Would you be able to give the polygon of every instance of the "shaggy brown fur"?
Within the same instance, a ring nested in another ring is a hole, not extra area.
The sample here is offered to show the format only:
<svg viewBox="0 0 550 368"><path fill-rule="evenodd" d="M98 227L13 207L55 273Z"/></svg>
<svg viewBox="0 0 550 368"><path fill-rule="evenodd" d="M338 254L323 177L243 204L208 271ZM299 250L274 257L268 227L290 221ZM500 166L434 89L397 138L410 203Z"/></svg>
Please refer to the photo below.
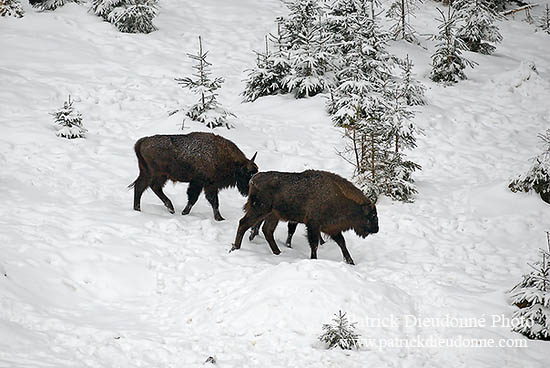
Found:
<svg viewBox="0 0 550 368"><path fill-rule="evenodd" d="M149 186L171 212L174 213L174 207L162 190L167 180L178 182L188 182L188 202L182 214L188 214L204 188L206 198L213 208L215 220L224 220L219 211L218 190L235 186L244 197L248 194L248 184L251 177L258 172L258 168L254 161L256 153L250 161L234 143L220 136L209 133L196 132L185 135L158 135L139 139L135 145L135 149L140 171L138 178L129 186L134 188L134 209L140 212L140 202L142 194Z"/></svg>
<svg viewBox="0 0 550 368"><path fill-rule="evenodd" d="M317 258L317 249L319 241L319 231L329 235L341 248L345 261L350 264L354 263L346 247L342 232L352 229L361 237L378 232L378 219L375 205L365 197L363 193L351 183L345 179L335 174L323 171L308 170L301 173L269 172L258 173L250 181L249 197L245 207L246 215L240 220L234 244L232 249L239 249L245 232L252 226L264 220L262 230L274 254L280 254L279 250L272 235L279 220L290 221L298 223L303 223L307 226L308 239L311 249L311 259Z"/></svg>

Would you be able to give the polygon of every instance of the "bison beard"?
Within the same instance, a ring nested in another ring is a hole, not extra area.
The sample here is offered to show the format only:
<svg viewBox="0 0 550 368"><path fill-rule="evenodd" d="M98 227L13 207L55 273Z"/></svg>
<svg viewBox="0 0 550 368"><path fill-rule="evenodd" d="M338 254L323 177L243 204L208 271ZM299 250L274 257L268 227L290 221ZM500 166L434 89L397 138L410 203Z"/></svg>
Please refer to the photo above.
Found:
<svg viewBox="0 0 550 368"><path fill-rule="evenodd" d="M209 133L195 132L185 135L158 135L139 139L135 145L135 151L137 158L140 172L138 178L129 186L134 188L134 210L141 211L140 204L142 193L150 187L161 200L171 213L175 212L172 203L162 190L168 179L177 182L188 182L188 202L181 215L185 215L189 213L203 190L206 198L212 206L215 219L219 221L224 220L219 211L218 193L220 189L236 186L240 193L245 197L248 193L248 182L253 175L258 172L258 168L254 161L256 154L249 161L241 150L232 142L220 136Z"/></svg>
<svg viewBox="0 0 550 368"><path fill-rule="evenodd" d="M240 221L232 251L240 248L245 231L264 220L262 231L274 255L281 253L272 236L279 220L289 221L306 224L308 241L311 249L311 258L316 260L321 231L330 236L340 247L345 261L350 264L355 264L346 247L342 232L352 228L361 238L378 231L378 221L376 207L366 198L362 192L351 183L338 175L322 171L309 170L301 173L267 172L256 174L250 181L249 197L245 208L246 214Z"/></svg>

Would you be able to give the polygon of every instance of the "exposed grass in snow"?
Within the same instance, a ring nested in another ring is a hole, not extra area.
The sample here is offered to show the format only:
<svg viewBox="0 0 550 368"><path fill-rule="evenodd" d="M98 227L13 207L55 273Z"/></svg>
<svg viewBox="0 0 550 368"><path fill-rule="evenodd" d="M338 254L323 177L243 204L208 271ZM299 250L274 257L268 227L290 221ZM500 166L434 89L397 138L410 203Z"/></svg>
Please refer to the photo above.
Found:
<svg viewBox="0 0 550 368"><path fill-rule="evenodd" d="M322 326L338 309L346 312L363 338L424 337L523 338L506 327L459 329L369 327L369 318L406 315L476 317L513 314L505 296L544 244L550 208L535 195L513 194L506 188L510 178L529 167L528 159L538 153L537 134L550 126L550 37L519 20L500 23L504 40L493 56L465 53L480 66L466 71L469 79L446 89L427 80L433 43L422 41L425 48L393 42L390 49L401 57L408 53L415 64L415 74L427 85L428 106L420 108L414 122L425 131L413 156L424 168L415 176L419 191L415 204L393 203L383 198L378 205L381 233L364 239L345 233L356 267L343 264L339 248L331 241L319 249L320 260L308 261L309 248L300 225L293 247L274 257L262 237L244 242L242 250L228 254L245 201L234 189L220 193L220 211L227 221L214 222L209 204L202 195L189 216L170 215L150 190L142 196L142 213L132 211L132 193L125 188L138 174L132 143L141 136L162 133L179 133L182 115L168 116L168 112L194 101L195 97L180 88L173 79L188 74L191 66L186 54L196 49L196 35L201 34L215 74L227 78L220 92L220 102L237 115L236 129L215 131L234 141L249 157L257 151L260 170L300 171L309 168L329 170L350 178L352 170L335 152L343 141L325 113L323 96L298 101L289 96L264 97L253 103L241 104L244 70L254 63L253 49L262 49L264 34L274 29L273 18L285 10L280 0L191 1L163 0L155 22L159 30L148 35L124 35L80 6L71 3L53 12L36 13L26 4L23 19L0 19L0 167L0 250L0 367L200 367L208 356L214 356L220 367L333 367L398 366L458 367L547 366L548 343L529 341L528 348L444 349L366 348L355 352L325 351L317 340ZM55 136L55 126L50 115L70 93L82 115L88 138L68 141ZM435 5L427 2L418 11L414 22L420 34L435 32ZM180 213L186 202L185 184L168 185L166 192ZM539 73L525 80L524 60L535 62ZM275 238L281 243L285 238L286 226L279 226ZM192 122L183 133L205 128Z"/></svg>

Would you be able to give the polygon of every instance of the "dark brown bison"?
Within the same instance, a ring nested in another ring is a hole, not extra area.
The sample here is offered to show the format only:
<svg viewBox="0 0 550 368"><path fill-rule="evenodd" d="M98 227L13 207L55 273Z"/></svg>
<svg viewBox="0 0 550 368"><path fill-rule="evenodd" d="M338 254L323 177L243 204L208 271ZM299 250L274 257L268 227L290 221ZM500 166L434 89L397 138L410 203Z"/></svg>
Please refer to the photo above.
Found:
<svg viewBox="0 0 550 368"><path fill-rule="evenodd" d="M218 190L235 186L244 197L248 194L248 184L251 177L258 172L258 168L254 161L256 154L249 160L234 143L220 136L210 133L195 132L185 135L158 135L139 139L134 146L139 166L139 177L129 186L134 188L134 209L140 212L140 200L143 193L149 186L171 212L174 213L174 207L163 191L163 187L167 180L178 182L188 182L188 202L181 215L187 215L195 204L203 188L206 196L213 209L215 219L219 221L224 220L219 211Z"/></svg>
<svg viewBox="0 0 550 368"><path fill-rule="evenodd" d="M327 234L340 246L345 261L350 264L354 263L346 247L342 232L352 228L361 238L379 231L376 207L362 192L351 183L338 175L323 171L308 170L301 173L271 172L258 173L251 179L248 200L245 206L246 215L240 220L235 240L232 250L240 249L243 236L249 228L263 220L264 224L262 230L274 254L281 253L272 235L279 220L290 221L306 224L308 240L311 249L311 258L316 260L320 232Z"/></svg>

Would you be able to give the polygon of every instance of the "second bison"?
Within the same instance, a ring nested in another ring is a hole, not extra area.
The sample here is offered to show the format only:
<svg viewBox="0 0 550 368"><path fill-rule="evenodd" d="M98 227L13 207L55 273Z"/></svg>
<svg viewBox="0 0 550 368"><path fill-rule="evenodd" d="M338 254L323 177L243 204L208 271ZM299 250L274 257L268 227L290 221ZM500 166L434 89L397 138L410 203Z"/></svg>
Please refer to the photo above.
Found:
<svg viewBox="0 0 550 368"><path fill-rule="evenodd" d="M134 187L134 209L140 212L140 202L142 194L149 186L173 214L174 208L170 200L163 192L163 186L169 180L176 182L188 182L188 202L182 214L188 214L203 190L213 209L215 219L219 221L224 220L219 211L218 190L235 186L244 197L248 194L248 184L251 177L258 172L258 168L254 161L256 154L249 160L234 143L220 136L210 133L194 132L186 135L158 135L139 139L134 146L139 166L139 177L130 185Z"/></svg>
<svg viewBox="0 0 550 368"><path fill-rule="evenodd" d="M340 247L345 261L349 264L354 264L353 260L348 252L342 232L351 229L362 238L379 231L376 206L357 188L347 180L335 174L323 171L308 170L301 173L273 172L258 173L251 179L248 200L245 207L246 215L240 220L234 244L232 250L240 249L243 236L249 228L263 220L264 224L262 230L274 254L281 253L273 237L274 230L280 220L306 224L308 241L311 249L311 258L316 260L321 231L330 236Z"/></svg>

